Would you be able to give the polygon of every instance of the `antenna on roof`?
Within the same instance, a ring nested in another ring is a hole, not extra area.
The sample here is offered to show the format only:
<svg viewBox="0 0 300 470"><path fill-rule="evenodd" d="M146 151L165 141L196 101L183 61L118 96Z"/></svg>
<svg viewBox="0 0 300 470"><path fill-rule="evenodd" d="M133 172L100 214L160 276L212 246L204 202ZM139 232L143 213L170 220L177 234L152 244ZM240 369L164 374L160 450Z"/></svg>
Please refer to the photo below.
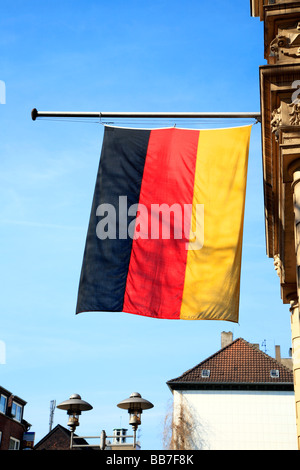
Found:
<svg viewBox="0 0 300 470"><path fill-rule="evenodd" d="M263 340L265 341L263 341L261 346L264 347L264 351L266 354L267 350L266 343L266 339Z"/></svg>
<svg viewBox="0 0 300 470"><path fill-rule="evenodd" d="M54 413L56 405L56 401L55 400L51 400L53 401L50 401L50 411L49 428L49 433L52 429Z"/></svg>

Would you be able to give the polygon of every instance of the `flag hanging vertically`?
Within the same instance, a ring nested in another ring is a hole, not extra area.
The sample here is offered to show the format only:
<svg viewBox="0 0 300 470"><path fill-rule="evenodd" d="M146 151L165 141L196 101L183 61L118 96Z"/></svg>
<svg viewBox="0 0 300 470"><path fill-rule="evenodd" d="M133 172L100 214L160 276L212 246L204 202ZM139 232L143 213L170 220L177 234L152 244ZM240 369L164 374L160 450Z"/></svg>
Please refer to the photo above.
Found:
<svg viewBox="0 0 300 470"><path fill-rule="evenodd" d="M105 127L104 138L87 236L78 294L76 313L91 311L125 312L158 318L196 320L200 319L238 321L243 228L248 156L251 126L244 126L235 128L208 130L170 128L149 130Z"/></svg>

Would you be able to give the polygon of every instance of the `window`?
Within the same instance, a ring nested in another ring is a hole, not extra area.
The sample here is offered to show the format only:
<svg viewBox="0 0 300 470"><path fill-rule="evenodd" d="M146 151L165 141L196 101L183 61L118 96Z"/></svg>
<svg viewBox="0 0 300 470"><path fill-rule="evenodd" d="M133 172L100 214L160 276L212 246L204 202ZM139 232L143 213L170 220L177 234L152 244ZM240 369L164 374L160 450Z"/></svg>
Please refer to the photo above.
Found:
<svg viewBox="0 0 300 470"><path fill-rule="evenodd" d="M206 369L203 369L201 373L201 377L206 378L210 377L210 370Z"/></svg>
<svg viewBox="0 0 300 470"><path fill-rule="evenodd" d="M20 448L20 441L14 438L10 437L9 444L9 450L19 450Z"/></svg>
<svg viewBox="0 0 300 470"><path fill-rule="evenodd" d="M22 406L18 404L15 402L13 402L12 405L12 415L14 419L20 422L21 422L22 416Z"/></svg>
<svg viewBox="0 0 300 470"><path fill-rule="evenodd" d="M7 397L5 395L1 395L0 398L0 412L5 414L6 413L7 401Z"/></svg>
<svg viewBox="0 0 300 470"><path fill-rule="evenodd" d="M274 378L279 378L279 370L277 369L272 369L270 372L271 377Z"/></svg>

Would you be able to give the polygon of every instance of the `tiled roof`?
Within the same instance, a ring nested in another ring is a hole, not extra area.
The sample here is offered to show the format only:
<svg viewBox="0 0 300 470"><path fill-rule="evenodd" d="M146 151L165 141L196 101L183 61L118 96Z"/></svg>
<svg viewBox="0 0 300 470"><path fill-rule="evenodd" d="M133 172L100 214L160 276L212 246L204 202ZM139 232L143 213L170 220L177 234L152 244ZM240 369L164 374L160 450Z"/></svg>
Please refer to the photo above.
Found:
<svg viewBox="0 0 300 470"><path fill-rule="evenodd" d="M260 384L273 386L283 384L289 385L293 390L293 372L275 359L269 356L250 343L239 337L231 343L180 376L167 382L168 386L173 389L180 385L181 389L185 384L188 388L191 384L197 385L212 384ZM279 371L279 377L271 377L271 370ZM203 377L202 370L209 370L209 377Z"/></svg>

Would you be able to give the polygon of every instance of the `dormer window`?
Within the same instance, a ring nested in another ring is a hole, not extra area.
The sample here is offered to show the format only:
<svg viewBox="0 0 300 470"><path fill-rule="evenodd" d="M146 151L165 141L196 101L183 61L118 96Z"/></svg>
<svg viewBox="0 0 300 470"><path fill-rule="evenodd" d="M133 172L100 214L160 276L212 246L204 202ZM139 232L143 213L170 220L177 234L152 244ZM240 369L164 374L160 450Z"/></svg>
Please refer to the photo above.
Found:
<svg viewBox="0 0 300 470"><path fill-rule="evenodd" d="M271 377L274 378L279 378L279 370L277 369L271 369L270 374Z"/></svg>
<svg viewBox="0 0 300 470"><path fill-rule="evenodd" d="M17 403L13 401L12 405L11 414L12 412L12 417L16 420L20 422L21 422L22 416L22 406Z"/></svg>
<svg viewBox="0 0 300 470"><path fill-rule="evenodd" d="M7 402L7 397L4 395L0 395L0 412L4 414L6 414Z"/></svg>
<svg viewBox="0 0 300 470"><path fill-rule="evenodd" d="M209 378L210 376L210 370L208 369L203 369L201 373L201 377L204 378Z"/></svg>

